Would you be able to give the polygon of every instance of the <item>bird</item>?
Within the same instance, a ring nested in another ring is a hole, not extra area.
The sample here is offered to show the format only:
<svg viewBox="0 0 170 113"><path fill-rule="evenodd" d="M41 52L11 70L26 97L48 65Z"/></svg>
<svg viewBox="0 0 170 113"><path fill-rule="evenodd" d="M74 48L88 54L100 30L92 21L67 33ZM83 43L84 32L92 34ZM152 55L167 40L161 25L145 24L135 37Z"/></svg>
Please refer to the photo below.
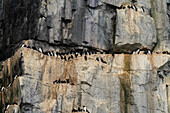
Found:
<svg viewBox="0 0 170 113"><path fill-rule="evenodd" d="M38 49L41 54L43 52L41 48Z"/></svg>
<svg viewBox="0 0 170 113"><path fill-rule="evenodd" d="M60 55L60 59L63 59L63 57L64 56Z"/></svg>
<svg viewBox="0 0 170 113"><path fill-rule="evenodd" d="M54 56L54 52L52 51L51 50L51 55Z"/></svg>
<svg viewBox="0 0 170 113"><path fill-rule="evenodd" d="M148 54L152 54L151 53L148 49Z"/></svg>
<svg viewBox="0 0 170 113"><path fill-rule="evenodd" d="M50 53L48 51L48 56L50 56Z"/></svg>
<svg viewBox="0 0 170 113"><path fill-rule="evenodd" d="M87 55L87 51L85 51L85 55Z"/></svg>
<svg viewBox="0 0 170 113"><path fill-rule="evenodd" d="M140 50L138 54L141 54L141 52Z"/></svg>
<svg viewBox="0 0 170 113"><path fill-rule="evenodd" d="M132 7L136 12L137 10L137 9L135 5L133 5Z"/></svg>
<svg viewBox="0 0 170 113"><path fill-rule="evenodd" d="M35 47L30 47L34 50L37 50L37 48Z"/></svg>
<svg viewBox="0 0 170 113"><path fill-rule="evenodd" d="M91 55L91 52L89 50L89 55Z"/></svg>
<svg viewBox="0 0 170 113"><path fill-rule="evenodd" d="M112 53L112 57L114 57L114 53Z"/></svg>
<svg viewBox="0 0 170 113"><path fill-rule="evenodd" d="M72 57L68 57L68 60L72 59L70 58Z"/></svg>
<svg viewBox="0 0 170 113"><path fill-rule="evenodd" d="M86 110L87 110L85 106L83 106L84 111L86 112Z"/></svg>
<svg viewBox="0 0 170 113"><path fill-rule="evenodd" d="M4 89L4 88L3 86L1 89L1 93Z"/></svg>
<svg viewBox="0 0 170 113"><path fill-rule="evenodd" d="M82 56L82 52L80 52L80 56Z"/></svg>
<svg viewBox="0 0 170 113"><path fill-rule="evenodd" d="M97 56L96 61L99 61L99 58Z"/></svg>
<svg viewBox="0 0 170 113"><path fill-rule="evenodd" d="M138 54L140 51L140 49L139 49L134 53Z"/></svg>
<svg viewBox="0 0 170 113"><path fill-rule="evenodd" d="M67 61L66 56L64 56L64 60Z"/></svg>
<svg viewBox="0 0 170 113"><path fill-rule="evenodd" d="M75 57L76 59L78 55L78 54L76 52Z"/></svg>
<svg viewBox="0 0 170 113"><path fill-rule="evenodd" d="M23 43L21 47L26 47L25 43L24 45Z"/></svg>
<svg viewBox="0 0 170 113"><path fill-rule="evenodd" d="M106 64L108 63L101 58L101 62Z"/></svg>
<svg viewBox="0 0 170 113"><path fill-rule="evenodd" d="M73 55L71 55L71 59L73 59Z"/></svg>
<svg viewBox="0 0 170 113"><path fill-rule="evenodd" d="M8 104L6 109L8 109L10 105L9 106Z"/></svg>
<svg viewBox="0 0 170 113"><path fill-rule="evenodd" d="M54 56L57 57L57 53L54 53Z"/></svg>
<svg viewBox="0 0 170 113"><path fill-rule="evenodd" d="M145 11L143 7L143 5L141 8L142 12L146 12Z"/></svg>
<svg viewBox="0 0 170 113"><path fill-rule="evenodd" d="M85 54L84 58L86 62L87 60L87 56Z"/></svg>
<svg viewBox="0 0 170 113"><path fill-rule="evenodd" d="M131 8L129 5L126 7L130 9Z"/></svg>
<svg viewBox="0 0 170 113"><path fill-rule="evenodd" d="M78 110L74 109L73 108L72 112L78 112Z"/></svg>
<svg viewBox="0 0 170 113"><path fill-rule="evenodd" d="M15 75L14 79L16 79L18 76L19 75Z"/></svg>
<svg viewBox="0 0 170 113"><path fill-rule="evenodd" d="M11 85L11 83L10 83L7 88L9 88Z"/></svg>

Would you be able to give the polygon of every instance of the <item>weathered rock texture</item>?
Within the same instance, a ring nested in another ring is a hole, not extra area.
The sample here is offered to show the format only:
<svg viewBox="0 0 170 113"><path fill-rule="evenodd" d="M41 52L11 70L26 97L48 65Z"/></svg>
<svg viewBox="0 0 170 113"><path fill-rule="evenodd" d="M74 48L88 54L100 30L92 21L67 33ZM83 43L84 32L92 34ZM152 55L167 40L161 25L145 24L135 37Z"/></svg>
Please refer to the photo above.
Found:
<svg viewBox="0 0 170 113"><path fill-rule="evenodd" d="M136 0L132 1L128 0L78 0L80 1L72 0L53 0L31 1L21 0L15 1L5 0L1 0L0 7L0 38L0 53L4 56L7 54L3 52L9 51L8 54L15 49L17 44L23 40L30 39L54 45L67 45L67 48L75 46L81 46L85 48L91 48L99 50L111 51L128 53L132 53L133 50L142 49L147 49L152 51L159 52L169 51L170 45L169 40L169 6L170 2L167 0ZM137 11L131 8L119 9L120 5L127 6L131 6L136 5ZM144 12L140 12L143 6Z"/></svg>
<svg viewBox="0 0 170 113"><path fill-rule="evenodd" d="M35 113L44 112L56 112L70 113L74 109L82 108L82 106L86 106L88 111L91 113L108 113L112 112L121 113L150 113L148 112L157 113L167 113L168 111L167 105L169 105L168 97L169 89L169 83L168 75L170 71L169 68L169 60L170 56L166 55L130 55L116 54L114 58L110 55L105 55L95 54L87 57L88 61L84 61L84 57L79 57L76 59L65 61L55 57L45 55L33 50L25 48L21 48L16 52L14 56L4 62L3 63L3 69L1 73L1 86L5 87L3 92L0 93L0 106L3 111L9 104L8 112L11 113L12 111L19 112L31 112ZM108 63L106 64L96 61L96 57L101 57ZM64 81L69 80L69 83L58 83L54 84L54 80L59 80ZM19 76L14 80L15 75ZM7 86L12 83L10 87Z"/></svg>
<svg viewBox="0 0 170 113"><path fill-rule="evenodd" d="M170 22L170 0L0 0L0 113L69 113L73 112L96 113L170 113ZM81 111L85 105L88 111ZM137 50L136 54L130 54ZM77 52L79 56L76 58Z"/></svg>

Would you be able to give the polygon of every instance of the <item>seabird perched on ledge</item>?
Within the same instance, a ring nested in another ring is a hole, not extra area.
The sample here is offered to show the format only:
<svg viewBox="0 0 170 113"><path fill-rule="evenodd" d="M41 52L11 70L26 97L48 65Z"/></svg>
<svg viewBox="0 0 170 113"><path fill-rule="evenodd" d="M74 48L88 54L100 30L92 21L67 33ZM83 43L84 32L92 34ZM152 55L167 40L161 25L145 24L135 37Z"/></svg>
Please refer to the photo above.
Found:
<svg viewBox="0 0 170 113"><path fill-rule="evenodd" d="M131 7L136 11L137 11L137 7L134 5Z"/></svg>
<svg viewBox="0 0 170 113"><path fill-rule="evenodd" d="M87 110L85 106L83 106L83 109L86 113Z"/></svg>
<svg viewBox="0 0 170 113"><path fill-rule="evenodd" d="M115 56L113 52L112 55L113 58Z"/></svg>
<svg viewBox="0 0 170 113"><path fill-rule="evenodd" d="M38 49L41 54L43 52L41 48Z"/></svg>
<svg viewBox="0 0 170 113"><path fill-rule="evenodd" d="M101 62L106 64L108 63L101 58Z"/></svg>
<svg viewBox="0 0 170 113"><path fill-rule="evenodd" d="M142 12L146 12L145 11L143 7L143 5L141 8Z"/></svg>
<svg viewBox="0 0 170 113"><path fill-rule="evenodd" d="M139 54L140 50L139 48L138 50L134 53Z"/></svg>
<svg viewBox="0 0 170 113"><path fill-rule="evenodd" d="M66 56L64 56L64 60L67 61Z"/></svg>
<svg viewBox="0 0 170 113"><path fill-rule="evenodd" d="M51 56L49 52L48 51L48 56Z"/></svg>
<svg viewBox="0 0 170 113"><path fill-rule="evenodd" d="M10 105L9 106L8 104L6 109L8 109Z"/></svg>
<svg viewBox="0 0 170 113"><path fill-rule="evenodd" d="M87 60L87 56L85 54L84 58L86 62Z"/></svg>
<svg viewBox="0 0 170 113"><path fill-rule="evenodd" d="M8 89L11 85L11 82L7 87Z"/></svg>
<svg viewBox="0 0 170 113"><path fill-rule="evenodd" d="M15 75L14 79L16 79L18 76L19 75Z"/></svg>
<svg viewBox="0 0 170 113"><path fill-rule="evenodd" d="M71 59L73 59L73 55L71 55Z"/></svg>
<svg viewBox="0 0 170 113"><path fill-rule="evenodd" d="M148 50L148 54L151 54L151 51Z"/></svg>
<svg viewBox="0 0 170 113"><path fill-rule="evenodd" d="M97 56L96 61L99 61L99 58Z"/></svg>
<svg viewBox="0 0 170 113"><path fill-rule="evenodd" d="M2 87L1 89L1 93L3 91L4 87Z"/></svg>
<svg viewBox="0 0 170 113"><path fill-rule="evenodd" d="M25 43L24 45L23 43L21 47L26 47Z"/></svg>

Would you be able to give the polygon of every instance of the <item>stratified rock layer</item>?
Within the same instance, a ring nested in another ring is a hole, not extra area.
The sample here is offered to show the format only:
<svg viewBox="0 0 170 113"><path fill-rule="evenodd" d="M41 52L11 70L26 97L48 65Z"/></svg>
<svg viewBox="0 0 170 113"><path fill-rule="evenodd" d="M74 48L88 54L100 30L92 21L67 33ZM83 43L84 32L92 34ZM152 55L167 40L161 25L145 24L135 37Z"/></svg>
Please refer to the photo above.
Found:
<svg viewBox="0 0 170 113"><path fill-rule="evenodd" d="M112 55L105 55L95 54L87 56L87 61L84 60L84 55L67 61L64 61L59 58L44 55L36 51L26 48L21 48L16 52L14 56L4 62L3 63L3 69L1 75L1 80L2 81L1 87L5 87L3 91L0 94L1 111L4 111L8 104L10 105L8 109L9 113L14 107L17 112L34 112L38 113L43 112L59 112L70 113L74 109L76 110L85 106L90 113L107 113L114 112L118 113L122 112L135 113L147 113L151 112L156 113L167 113L167 105L169 105L167 102L167 94L169 86L169 81L167 81L167 75L160 76L160 71L164 70L164 74L170 72L163 69L163 65L167 63L170 56L161 54L145 55L135 55L117 54L113 57ZM100 61L96 61L97 56L107 62L107 64ZM14 79L15 75L19 76ZM56 80L60 83L55 83ZM7 86L12 83L10 87Z"/></svg>

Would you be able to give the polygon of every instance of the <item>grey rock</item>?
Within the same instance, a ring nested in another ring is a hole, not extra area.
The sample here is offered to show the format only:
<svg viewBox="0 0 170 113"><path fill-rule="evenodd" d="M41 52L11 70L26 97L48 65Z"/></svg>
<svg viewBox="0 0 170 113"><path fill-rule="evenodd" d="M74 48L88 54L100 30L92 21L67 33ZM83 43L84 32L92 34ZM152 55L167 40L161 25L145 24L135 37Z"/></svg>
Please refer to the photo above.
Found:
<svg viewBox="0 0 170 113"><path fill-rule="evenodd" d="M115 41L115 48L114 46L115 51L125 52L129 53L133 53L131 52L138 49L138 48L152 50L155 46L157 42L156 34L155 25L153 18L149 16L144 13L139 13L132 9L120 9L122 10L117 10L117 19L118 17L117 23Z"/></svg>

